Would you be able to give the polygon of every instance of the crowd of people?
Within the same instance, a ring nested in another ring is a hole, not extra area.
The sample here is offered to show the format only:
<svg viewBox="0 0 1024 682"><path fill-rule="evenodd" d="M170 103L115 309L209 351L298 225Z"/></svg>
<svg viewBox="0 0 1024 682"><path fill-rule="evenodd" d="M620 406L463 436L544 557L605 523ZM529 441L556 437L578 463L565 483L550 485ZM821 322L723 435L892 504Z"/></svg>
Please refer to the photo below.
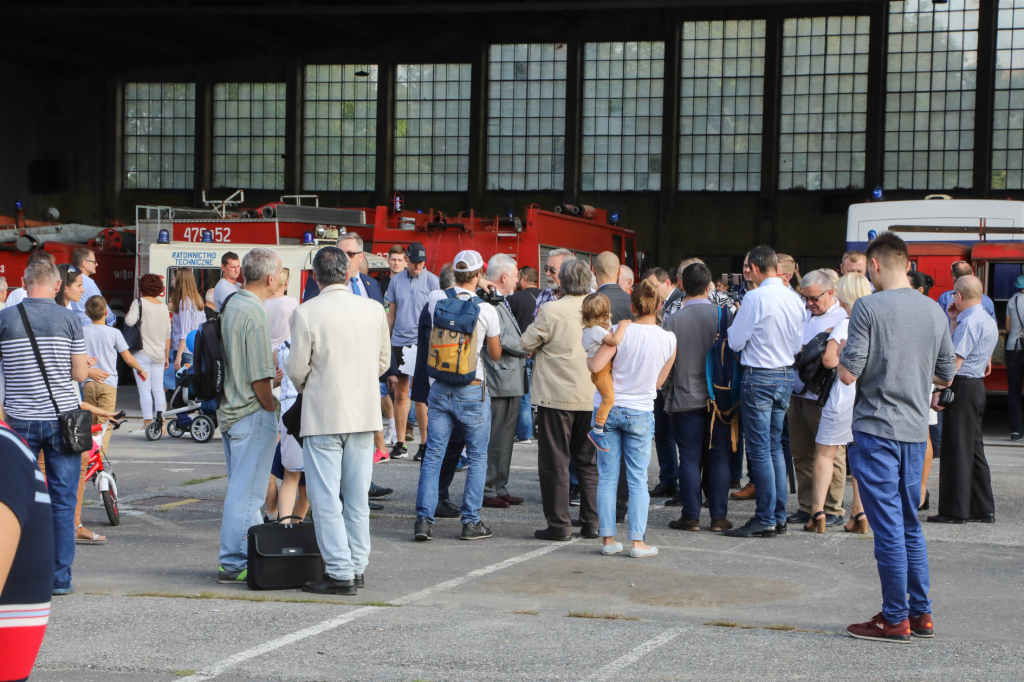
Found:
<svg viewBox="0 0 1024 682"><path fill-rule="evenodd" d="M847 629L853 637L891 641L932 636L927 555L917 511L929 508L928 475L935 452L942 456L936 523L994 522L994 504L981 433L986 377L998 335L993 311L968 263L954 263L955 286L939 308L926 296L932 279L911 270L905 242L883 232L862 252L845 253L838 272L822 268L801 276L793 258L759 245L746 254L741 285L731 289L698 258L636 275L609 251L583 261L567 248L550 250L540 272L499 253L485 263L479 252L464 250L435 274L427 270L423 244L391 248L387 276L368 278L362 239L346 232L335 245L317 250L301 304L286 294L289 274L272 248L224 254L217 286L201 294L190 269L178 270L167 294L162 277L144 273L124 324L138 333L122 336L94 282L95 256L87 248L76 251L71 265L56 266L46 252L36 252L0 314L6 429L0 432L12 470L39 452L48 492L34 496L52 522L54 572L48 594L69 594L75 542L104 542L79 521L86 460L61 438L64 414L86 408L98 424L115 415L118 355L134 370L145 426L166 408L165 390L193 359L185 339L216 317L227 371L216 410L227 466L218 576L220 583L244 584L247 572L246 533L255 522L299 523L311 509L326 574L302 588L313 593L352 595L362 586L370 557L369 512L394 491L373 483L374 464L407 458L418 427L415 541L430 541L437 518L461 518L463 541L493 537L483 515L525 502L508 488L514 444L537 441L540 493L546 525L534 533L540 540L600 539L600 554L653 558L659 549L646 543L651 496L681 510L671 529L701 532L701 508L708 508L710 531L737 538L778 538L793 524L818 534L844 523L846 478L854 479L847 532L873 532L884 607L872 620ZM1008 358L1020 377L1022 326L1013 300L1007 312ZM44 513L0 486L0 525L6 504L24 529L31 513ZM728 517L729 499L755 501L753 516L736 526ZM461 504L448 491L459 470L466 472ZM652 442L658 459L658 482L647 487ZM791 470L799 508L787 514ZM618 540L618 524L625 524L628 548Z"/></svg>

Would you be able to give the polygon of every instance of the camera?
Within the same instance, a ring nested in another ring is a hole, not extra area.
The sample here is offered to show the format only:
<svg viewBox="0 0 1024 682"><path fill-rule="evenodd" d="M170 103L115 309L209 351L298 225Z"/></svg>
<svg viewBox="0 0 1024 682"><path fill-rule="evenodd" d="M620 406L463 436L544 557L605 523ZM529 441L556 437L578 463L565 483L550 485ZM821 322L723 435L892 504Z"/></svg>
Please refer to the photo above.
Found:
<svg viewBox="0 0 1024 682"><path fill-rule="evenodd" d="M492 305L497 305L506 299L505 297L493 289L486 290L481 287L477 289L477 296L483 300L483 301Z"/></svg>

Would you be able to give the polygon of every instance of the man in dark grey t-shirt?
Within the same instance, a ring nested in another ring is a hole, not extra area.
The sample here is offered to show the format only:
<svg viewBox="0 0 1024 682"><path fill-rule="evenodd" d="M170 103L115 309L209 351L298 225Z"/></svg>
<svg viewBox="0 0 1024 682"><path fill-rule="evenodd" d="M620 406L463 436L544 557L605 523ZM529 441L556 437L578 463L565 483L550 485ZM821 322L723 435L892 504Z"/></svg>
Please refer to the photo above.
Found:
<svg viewBox="0 0 1024 682"><path fill-rule="evenodd" d="M927 436L931 384L948 387L955 373L955 360L946 319L931 300L910 287L906 274L910 267L906 242L887 231L871 242L867 249L868 271L878 293L857 300L849 320L849 336L840 359L839 378L846 385L857 383L857 396L853 416L853 443L848 452L849 463L874 533L875 553L882 588L883 610L870 621L849 626L847 632L853 637L877 641L909 641L911 634L925 638L933 635L927 550L917 513Z"/></svg>

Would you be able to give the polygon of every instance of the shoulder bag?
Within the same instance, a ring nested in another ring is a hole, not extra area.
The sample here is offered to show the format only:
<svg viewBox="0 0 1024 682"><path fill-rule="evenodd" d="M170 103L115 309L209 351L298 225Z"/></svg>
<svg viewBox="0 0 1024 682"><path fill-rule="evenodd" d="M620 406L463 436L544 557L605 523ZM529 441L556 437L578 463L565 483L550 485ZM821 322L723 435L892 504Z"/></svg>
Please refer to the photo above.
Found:
<svg viewBox="0 0 1024 682"><path fill-rule="evenodd" d="M138 313L138 317L137 322L133 325L123 325L122 334L130 352L134 352L142 350L143 346L143 341L141 331L143 309L142 311L141 298L136 301Z"/></svg>
<svg viewBox="0 0 1024 682"><path fill-rule="evenodd" d="M74 409L61 413L53 393L36 339L23 304L19 303L18 308L27 334L31 343L35 357L48 393L56 413L63 445L66 451L73 454L79 454L92 448L93 444L91 431L92 425L92 414L88 410Z"/></svg>

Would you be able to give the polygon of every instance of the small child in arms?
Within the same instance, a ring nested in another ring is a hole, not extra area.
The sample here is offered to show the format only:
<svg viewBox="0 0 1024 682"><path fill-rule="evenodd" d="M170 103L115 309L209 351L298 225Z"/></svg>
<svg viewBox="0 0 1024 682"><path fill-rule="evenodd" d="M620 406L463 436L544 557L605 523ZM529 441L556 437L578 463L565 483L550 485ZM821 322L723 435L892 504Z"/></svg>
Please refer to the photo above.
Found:
<svg viewBox="0 0 1024 682"><path fill-rule="evenodd" d="M583 345L589 358L593 358L603 345L616 346L620 344L630 320L621 320L614 334L608 331L611 325L610 300L603 294L596 293L585 296L582 306L582 321L584 328L582 334ZM604 437L604 426L615 401L612 376L612 364L610 361L596 373L591 374L592 381L601 397L601 402L595 414L595 425L588 436L599 450L607 451L608 447Z"/></svg>

